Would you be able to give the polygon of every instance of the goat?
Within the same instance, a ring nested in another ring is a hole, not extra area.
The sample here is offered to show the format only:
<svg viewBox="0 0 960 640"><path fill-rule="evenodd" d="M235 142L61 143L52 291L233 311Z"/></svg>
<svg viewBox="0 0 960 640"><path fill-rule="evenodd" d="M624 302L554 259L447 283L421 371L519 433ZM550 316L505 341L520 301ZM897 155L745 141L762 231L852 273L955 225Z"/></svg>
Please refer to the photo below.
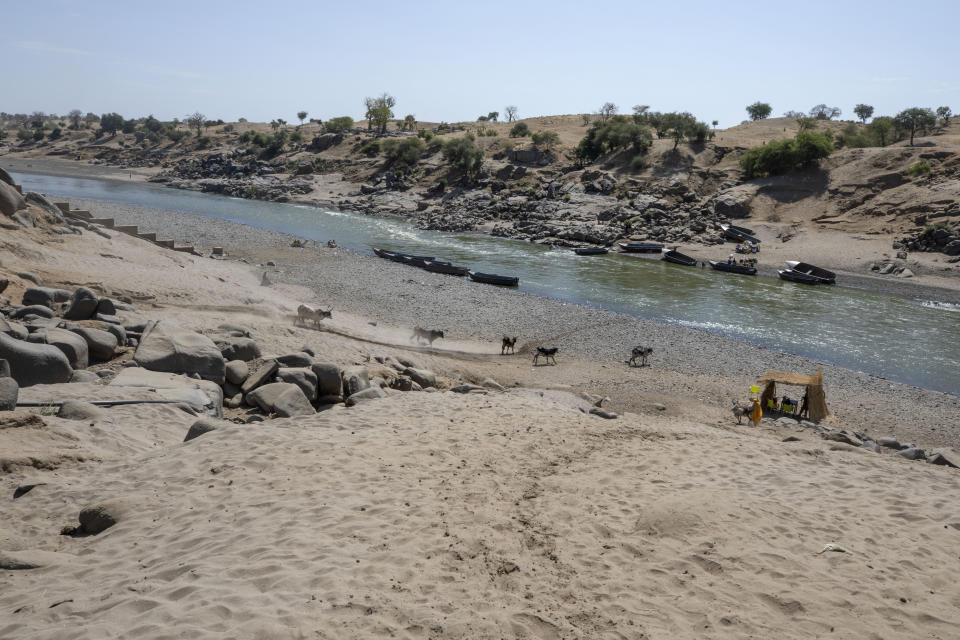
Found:
<svg viewBox="0 0 960 640"><path fill-rule="evenodd" d="M314 328L319 328L321 321L327 318L332 318L332 307L330 310L314 309L306 305L301 304L298 308L297 318L295 320L295 326L298 322L305 325L308 319L312 319Z"/></svg>
<svg viewBox="0 0 960 640"><path fill-rule="evenodd" d="M555 356L558 351L558 347L545 348L547 347L537 347L533 360L533 364L537 365L539 357L543 356L548 364L552 361L555 366L556 363Z"/></svg>
<svg viewBox="0 0 960 640"><path fill-rule="evenodd" d="M742 424L742 417L749 416L753 407L741 405L739 401L733 400L733 404L732 409L733 415L737 418L738 424Z"/></svg>
<svg viewBox="0 0 960 640"><path fill-rule="evenodd" d="M412 342L415 338L419 344L421 340L425 340L432 346L433 341L439 338L444 338L444 332L441 330L429 330L418 327L413 329L413 333L410 339Z"/></svg>
<svg viewBox="0 0 960 640"><path fill-rule="evenodd" d="M504 355L506 350L509 349L511 353L515 353L515 347L518 337L514 336L514 337L503 336L502 340L501 355Z"/></svg>
<svg viewBox="0 0 960 640"><path fill-rule="evenodd" d="M653 347L635 346L632 350L632 354L629 362L629 366L636 366L636 362L639 358L641 362L640 367L647 366L647 359L653 352Z"/></svg>

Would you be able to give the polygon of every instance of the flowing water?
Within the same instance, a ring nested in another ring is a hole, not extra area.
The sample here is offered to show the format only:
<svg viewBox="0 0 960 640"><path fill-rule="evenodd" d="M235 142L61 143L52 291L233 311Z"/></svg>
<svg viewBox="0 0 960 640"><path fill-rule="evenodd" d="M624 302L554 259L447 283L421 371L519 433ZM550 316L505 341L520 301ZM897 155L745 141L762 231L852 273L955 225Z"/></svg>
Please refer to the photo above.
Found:
<svg viewBox="0 0 960 640"><path fill-rule="evenodd" d="M445 259L481 271L520 277L520 290L718 333L777 350L800 355L905 383L956 394L960 393L960 306L837 287L800 285L772 278L735 275L675 265L644 257L613 254L581 258L569 250L477 234L422 231L402 221L320 209L311 206L253 201L172 189L155 185L117 181L14 174L26 189L67 198L80 198L169 210L224 219L320 241L335 239L340 246L368 253L373 246Z"/></svg>

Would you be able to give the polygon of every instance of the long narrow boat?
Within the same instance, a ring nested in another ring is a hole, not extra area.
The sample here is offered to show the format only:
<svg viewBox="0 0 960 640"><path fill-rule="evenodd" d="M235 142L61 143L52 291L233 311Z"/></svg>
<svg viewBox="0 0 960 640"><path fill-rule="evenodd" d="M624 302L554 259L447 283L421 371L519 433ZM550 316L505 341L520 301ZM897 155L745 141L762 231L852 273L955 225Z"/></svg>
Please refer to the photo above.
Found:
<svg viewBox="0 0 960 640"><path fill-rule="evenodd" d="M662 260L686 266L696 266L698 261L691 257L674 250L664 249L662 251Z"/></svg>
<svg viewBox="0 0 960 640"><path fill-rule="evenodd" d="M416 265L426 270L432 272L458 276L464 276L469 273L469 269L465 267L459 267L448 262L438 261L425 261L421 264Z"/></svg>
<svg viewBox="0 0 960 640"><path fill-rule="evenodd" d="M836 284L836 274L833 272L808 263L796 261L786 261L785 263L790 270L808 275L818 279L822 284Z"/></svg>
<svg viewBox="0 0 960 640"><path fill-rule="evenodd" d="M430 256L416 256L411 254L407 254L381 249L374 247L373 250L378 257L388 259L395 262L406 263L410 262L411 260L430 261L434 260L434 257Z"/></svg>
<svg viewBox="0 0 960 640"><path fill-rule="evenodd" d="M757 275L757 268L751 265L746 265L733 263L713 261L708 261L712 269L725 272L747 275Z"/></svg>
<svg viewBox="0 0 960 640"><path fill-rule="evenodd" d="M583 247L579 248L575 248L574 251L577 255L585 256L594 255L600 255L608 253L608 249L604 247Z"/></svg>
<svg viewBox="0 0 960 640"><path fill-rule="evenodd" d="M471 279L478 282L503 286L518 286L519 278L471 271L467 272Z"/></svg>
<svg viewBox="0 0 960 640"><path fill-rule="evenodd" d="M730 239L739 242L746 242L761 243L760 239L753 235L753 230L728 224L721 224L720 226L726 236Z"/></svg>
<svg viewBox="0 0 960 640"><path fill-rule="evenodd" d="M782 279L803 284L816 285L822 282L820 279L802 272L795 271L791 269L785 270L778 270L779 277Z"/></svg>
<svg viewBox="0 0 960 640"><path fill-rule="evenodd" d="M664 245L660 243L618 243L623 252L632 253L660 253L664 247Z"/></svg>

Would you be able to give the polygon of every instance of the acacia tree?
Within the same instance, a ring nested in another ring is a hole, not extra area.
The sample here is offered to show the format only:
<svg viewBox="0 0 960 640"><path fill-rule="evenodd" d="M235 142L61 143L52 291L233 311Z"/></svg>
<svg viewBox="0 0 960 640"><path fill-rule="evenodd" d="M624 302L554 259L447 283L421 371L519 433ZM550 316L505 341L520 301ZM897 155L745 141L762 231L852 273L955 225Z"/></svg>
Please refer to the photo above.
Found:
<svg viewBox="0 0 960 640"><path fill-rule="evenodd" d="M866 120L872 116L874 112L874 107L869 105L863 104L857 104L854 108L854 112L864 125L866 124Z"/></svg>
<svg viewBox="0 0 960 640"><path fill-rule="evenodd" d="M894 117L894 123L898 128L909 132L910 136L910 146L913 146L915 133L933 126L936 122L936 117L933 112L928 108L913 107L902 111Z"/></svg>
<svg viewBox="0 0 960 640"><path fill-rule="evenodd" d="M381 136L386 132L387 124L394 116L392 109L396 103L396 99L385 91L381 96L374 98L369 97L364 99L364 103L366 107L366 118L368 122L368 128L376 128Z"/></svg>
<svg viewBox="0 0 960 640"><path fill-rule="evenodd" d="M757 102L747 106L746 110L752 121L768 118L772 111L772 108L770 104L757 101Z"/></svg>
<svg viewBox="0 0 960 640"><path fill-rule="evenodd" d="M308 112L304 110L297 112L297 116L300 121L302 126L303 122L307 117L308 116Z"/></svg>
<svg viewBox="0 0 960 640"><path fill-rule="evenodd" d="M82 111L78 109L74 109L69 112L68 117L71 123L69 128L76 130L80 129L80 123L83 117Z"/></svg>
<svg viewBox="0 0 960 640"><path fill-rule="evenodd" d="M942 106L937 108L936 113L937 118L941 120L945 125L949 126L952 113L951 108L947 106Z"/></svg>
<svg viewBox="0 0 960 640"><path fill-rule="evenodd" d="M407 114L401 124L401 128L408 131L414 131L416 127L416 120L414 114Z"/></svg>
<svg viewBox="0 0 960 640"><path fill-rule="evenodd" d="M831 120L840 116L842 112L840 108L836 107L830 107L825 104L818 104L810 110L809 115L811 117L820 120Z"/></svg>
<svg viewBox="0 0 960 640"><path fill-rule="evenodd" d="M185 121L189 128L195 128L197 131L197 137L202 136L203 129L206 125L206 116L198 111L185 117Z"/></svg>
<svg viewBox="0 0 960 640"><path fill-rule="evenodd" d="M508 119L507 121L508 123L513 122L517 119L517 115L518 111L516 105L509 105L504 108L504 111Z"/></svg>
<svg viewBox="0 0 960 640"><path fill-rule="evenodd" d="M879 141L882 147L886 146L890 131L893 127L893 122L891 118L884 116L873 119L870 125L871 130Z"/></svg>
<svg viewBox="0 0 960 640"><path fill-rule="evenodd" d="M493 122L497 122L499 117L499 112L495 111L493 111L488 113L487 117L488 121Z"/></svg>
<svg viewBox="0 0 960 640"><path fill-rule="evenodd" d="M103 114L100 118L100 127L103 132L115 135L117 131L121 129L124 123L124 119L119 113L109 113L107 114Z"/></svg>
<svg viewBox="0 0 960 640"><path fill-rule="evenodd" d="M600 108L598 112L601 118L601 121L606 121L609 117L618 114L618 109L617 105L611 102L605 102Z"/></svg>

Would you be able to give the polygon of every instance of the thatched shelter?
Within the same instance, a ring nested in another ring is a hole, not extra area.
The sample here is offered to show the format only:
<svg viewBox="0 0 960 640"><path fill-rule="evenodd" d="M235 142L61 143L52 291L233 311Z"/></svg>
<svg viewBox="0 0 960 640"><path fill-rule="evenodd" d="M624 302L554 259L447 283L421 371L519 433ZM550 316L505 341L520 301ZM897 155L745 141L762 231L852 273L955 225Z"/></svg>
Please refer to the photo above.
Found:
<svg viewBox="0 0 960 640"><path fill-rule="evenodd" d="M814 375L808 375L775 371L768 371L758 378L756 382L766 384L759 400L762 407L768 406L766 401L776 396L776 384L802 386L806 388L808 416L811 420L820 421L830 414L826 402L821 368Z"/></svg>

